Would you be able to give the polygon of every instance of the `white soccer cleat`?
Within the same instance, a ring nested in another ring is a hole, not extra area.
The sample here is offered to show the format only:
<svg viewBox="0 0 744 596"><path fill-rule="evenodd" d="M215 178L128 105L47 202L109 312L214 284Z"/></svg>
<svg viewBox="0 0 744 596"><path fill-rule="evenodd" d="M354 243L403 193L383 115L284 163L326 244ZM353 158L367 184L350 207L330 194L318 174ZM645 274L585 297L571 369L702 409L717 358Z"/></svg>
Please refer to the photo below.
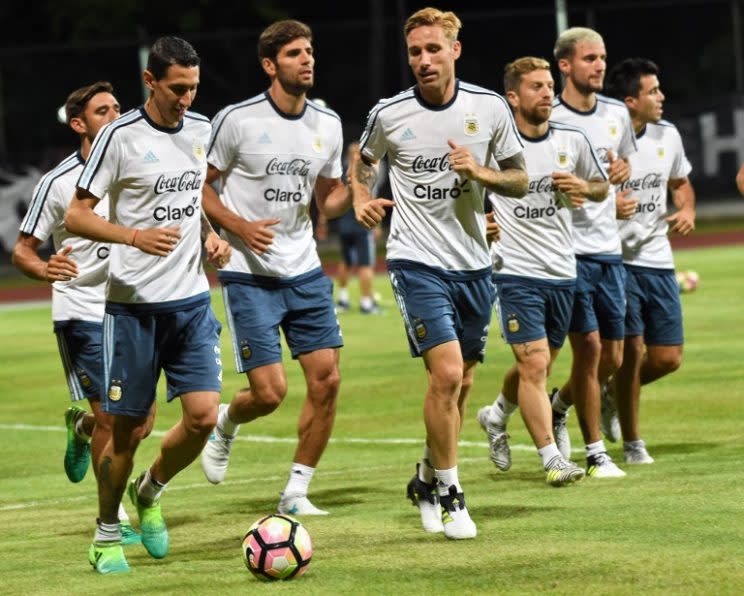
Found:
<svg viewBox="0 0 744 596"><path fill-rule="evenodd" d="M593 456L587 457L587 476L600 479L605 478L618 478L625 477L626 473L615 464L607 452L603 452Z"/></svg>
<svg viewBox="0 0 744 596"><path fill-rule="evenodd" d="M444 532L444 528L442 520L442 512L439 499L436 488L436 482L428 484L420 479L418 475L419 464L417 464L417 471L407 486L407 497L411 500L412 504L419 509L423 528L426 532L435 533Z"/></svg>
<svg viewBox="0 0 744 596"><path fill-rule="evenodd" d="M206 477L212 484L219 484L224 480L228 467L230 454L234 437L224 434L218 422L203 449L201 456L202 467ZM228 404L221 404L219 408L218 421L228 407Z"/></svg>
<svg viewBox="0 0 744 596"><path fill-rule="evenodd" d="M625 443L623 447L624 453L624 462L627 464L651 464L655 462L654 458L650 456L645 447L645 442L640 441L641 445L636 446L632 446Z"/></svg>
<svg viewBox="0 0 744 596"><path fill-rule="evenodd" d="M512 462L510 448L508 442L509 436L504 427L495 425L490 422L490 416L491 406L485 406L478 411L477 418L479 423L488 436L489 446L490 458L497 468L504 472L509 470Z"/></svg>
<svg viewBox="0 0 744 596"><path fill-rule="evenodd" d="M279 513L291 515L311 515L320 516L329 515L328 511L319 509L312 504L306 495L298 494L287 494L281 493L279 504L277 510Z"/></svg>
<svg viewBox="0 0 744 596"><path fill-rule="evenodd" d="M546 472L546 482L551 485L557 487L565 486L572 483L577 482L584 478L585 474L584 470L573 462L565 459L561 455L557 455L550 460L544 468Z"/></svg>
<svg viewBox="0 0 744 596"><path fill-rule="evenodd" d="M609 383L604 383L601 388L601 430L603 434L610 442L614 443L618 441L622 434L618 416L616 402L614 396L611 391Z"/></svg>
<svg viewBox="0 0 744 596"><path fill-rule="evenodd" d="M457 492L455 485L451 485L448 490L448 495L439 495L439 499L441 504L441 510L445 536L450 539L467 539L476 537L477 533L477 529L475 524L470 517L465 502L464 494L461 492Z"/></svg>
<svg viewBox="0 0 744 596"><path fill-rule="evenodd" d="M559 412L551 408L552 414L552 424L554 437L556 445L560 453L566 460L570 460L571 448L571 441L567 426L568 410L564 413ZM558 388L554 388L549 397L552 405L554 395L560 390Z"/></svg>

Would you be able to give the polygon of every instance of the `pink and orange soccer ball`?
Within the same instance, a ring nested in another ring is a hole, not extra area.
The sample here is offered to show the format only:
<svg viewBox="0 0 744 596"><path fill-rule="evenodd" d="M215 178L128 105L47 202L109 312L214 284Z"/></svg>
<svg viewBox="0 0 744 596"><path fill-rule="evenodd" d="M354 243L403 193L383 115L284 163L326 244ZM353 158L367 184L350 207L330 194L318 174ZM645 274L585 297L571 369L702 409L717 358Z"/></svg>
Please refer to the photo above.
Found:
<svg viewBox="0 0 744 596"><path fill-rule="evenodd" d="M258 578L264 580L287 580L299 577L307 570L313 554L313 549L310 535L302 524L292 517L282 514L273 514L261 518L252 525L243 539L242 548L243 559L248 569Z"/></svg>
<svg viewBox="0 0 744 596"><path fill-rule="evenodd" d="M693 292L697 289L700 280L697 272L690 270L685 270L676 272L677 281L679 285L680 293L689 293Z"/></svg>

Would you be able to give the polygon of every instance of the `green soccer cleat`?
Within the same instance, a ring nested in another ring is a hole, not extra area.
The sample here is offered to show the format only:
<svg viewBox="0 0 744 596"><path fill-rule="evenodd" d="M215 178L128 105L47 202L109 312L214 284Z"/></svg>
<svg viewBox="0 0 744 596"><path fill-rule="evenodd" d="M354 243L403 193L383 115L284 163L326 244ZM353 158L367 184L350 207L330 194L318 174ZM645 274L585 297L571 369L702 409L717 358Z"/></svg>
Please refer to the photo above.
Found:
<svg viewBox="0 0 744 596"><path fill-rule="evenodd" d="M128 490L129 497L137 510L140 522L141 540L148 553L154 558L159 559L163 558L168 554L169 548L169 539L167 527L162 515L161 508L159 501L154 502L148 506L139 501L138 488L144 476L144 472L140 477L130 482Z"/></svg>
<svg viewBox="0 0 744 596"><path fill-rule="evenodd" d="M123 551L121 542L117 541L115 542L93 542L89 548L88 559L94 570L101 574L107 574L128 573L130 569Z"/></svg>
<svg viewBox="0 0 744 596"><path fill-rule="evenodd" d="M142 538L140 534L133 527L128 521L120 523L121 534L122 536L121 542L123 546L125 546L142 543Z"/></svg>
<svg viewBox="0 0 744 596"><path fill-rule="evenodd" d="M74 483L80 482L84 478L90 463L90 443L78 437L75 431L75 426L78 420L86 414L85 410L77 406L72 405L65 413L65 422L67 430L67 444L64 459L64 469L69 480Z"/></svg>

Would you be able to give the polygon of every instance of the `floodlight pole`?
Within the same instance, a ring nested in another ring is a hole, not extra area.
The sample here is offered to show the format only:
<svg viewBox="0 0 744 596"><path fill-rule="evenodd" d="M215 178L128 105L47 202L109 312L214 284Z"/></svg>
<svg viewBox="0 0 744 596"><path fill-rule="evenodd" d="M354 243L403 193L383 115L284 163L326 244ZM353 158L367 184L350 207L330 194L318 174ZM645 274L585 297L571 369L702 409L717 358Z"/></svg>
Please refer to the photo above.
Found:
<svg viewBox="0 0 744 596"><path fill-rule="evenodd" d="M555 7L556 21L557 35L560 36L568 27L568 21L566 4L566 0L555 0Z"/></svg>

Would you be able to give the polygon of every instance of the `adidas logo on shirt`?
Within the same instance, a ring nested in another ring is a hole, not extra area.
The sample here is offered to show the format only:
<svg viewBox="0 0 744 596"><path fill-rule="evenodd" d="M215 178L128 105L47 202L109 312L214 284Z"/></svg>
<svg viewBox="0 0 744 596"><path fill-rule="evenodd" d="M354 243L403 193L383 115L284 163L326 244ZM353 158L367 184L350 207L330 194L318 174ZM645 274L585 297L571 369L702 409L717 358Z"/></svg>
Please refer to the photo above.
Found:
<svg viewBox="0 0 744 596"><path fill-rule="evenodd" d="M410 128L406 128L402 135L401 136L400 140L402 141L415 140L416 138L415 134L413 132Z"/></svg>
<svg viewBox="0 0 744 596"><path fill-rule="evenodd" d="M259 137L258 142L260 144L271 144L272 141L266 132L265 132Z"/></svg>
<svg viewBox="0 0 744 596"><path fill-rule="evenodd" d="M145 154L144 159L144 163L159 163L159 160L154 153L150 150Z"/></svg>

